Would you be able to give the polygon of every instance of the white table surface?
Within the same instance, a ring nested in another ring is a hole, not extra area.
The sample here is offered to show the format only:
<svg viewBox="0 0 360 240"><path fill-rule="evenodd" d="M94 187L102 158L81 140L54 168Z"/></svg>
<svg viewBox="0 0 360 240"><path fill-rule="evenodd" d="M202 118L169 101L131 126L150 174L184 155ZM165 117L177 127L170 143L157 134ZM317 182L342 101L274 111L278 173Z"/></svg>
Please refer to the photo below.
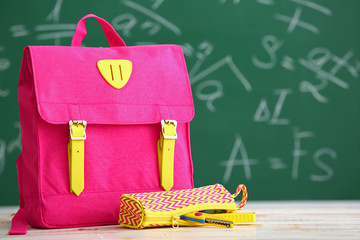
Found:
<svg viewBox="0 0 360 240"><path fill-rule="evenodd" d="M245 207L242 211L250 211L256 213L256 222L251 224L240 224L231 229L212 227L181 227L177 229L169 228L158 228L138 230L127 229L116 225L108 226L75 228L65 229L46 229L28 228L28 234L25 236L10 236L7 234L10 227L11 218L17 210L17 207L0 207L0 239L35 239L39 240L44 239L84 239L88 240L95 239L199 239L239 239L243 240L248 239L360 239L360 201L276 201L272 202L264 201L248 201Z"/></svg>

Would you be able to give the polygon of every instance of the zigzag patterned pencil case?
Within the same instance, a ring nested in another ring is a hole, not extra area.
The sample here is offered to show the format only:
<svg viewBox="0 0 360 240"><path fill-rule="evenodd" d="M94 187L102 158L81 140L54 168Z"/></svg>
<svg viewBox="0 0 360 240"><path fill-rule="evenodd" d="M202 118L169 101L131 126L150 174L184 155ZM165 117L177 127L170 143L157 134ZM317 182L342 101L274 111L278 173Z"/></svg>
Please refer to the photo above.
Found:
<svg viewBox="0 0 360 240"><path fill-rule="evenodd" d="M131 228L141 229L147 227L171 226L175 227L182 226L193 226L198 224L179 218L182 216L189 213L207 210L218 210L224 213L235 213L245 205L247 198L247 191L245 185L239 185L234 195L230 193L220 184L216 184L198 188L170 191L144 193L122 194L120 200L119 224ZM236 205L234 198L243 190L242 199L238 207Z"/></svg>

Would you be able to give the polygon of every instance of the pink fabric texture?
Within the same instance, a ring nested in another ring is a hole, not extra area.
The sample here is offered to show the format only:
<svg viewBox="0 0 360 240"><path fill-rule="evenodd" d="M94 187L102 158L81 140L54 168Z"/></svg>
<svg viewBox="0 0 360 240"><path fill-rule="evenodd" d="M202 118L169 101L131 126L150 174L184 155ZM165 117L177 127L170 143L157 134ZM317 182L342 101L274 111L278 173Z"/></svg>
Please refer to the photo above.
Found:
<svg viewBox="0 0 360 240"><path fill-rule="evenodd" d="M120 47L101 48L75 47L82 40L85 26L83 18L79 23L73 40L77 38L71 47L57 46L32 46L25 48L21 67L18 92L19 96L20 119L23 149L17 161L20 193L24 200L24 214L28 223L34 227L55 228L86 226L118 223L119 199L122 193L161 191L158 166L157 145L161 129L160 120L165 119L178 121L174 165L174 190L179 189L193 188L193 171L190 148L190 122L194 115L194 108L189 80L181 47L174 45L161 45L126 47L111 32L112 27L103 19L99 21L111 45ZM79 196L69 192L69 174L67 148L69 140L69 120L86 120L88 124L86 131L87 137L85 141L85 189ZM127 84L122 89L115 89L104 80L97 68L97 61L105 59L125 59L131 61L133 65L132 74Z"/></svg>
<svg viewBox="0 0 360 240"><path fill-rule="evenodd" d="M9 235L23 235L27 233L27 223L25 217L24 209L19 209L15 216L13 217L12 222L12 226L10 232L9 230Z"/></svg>

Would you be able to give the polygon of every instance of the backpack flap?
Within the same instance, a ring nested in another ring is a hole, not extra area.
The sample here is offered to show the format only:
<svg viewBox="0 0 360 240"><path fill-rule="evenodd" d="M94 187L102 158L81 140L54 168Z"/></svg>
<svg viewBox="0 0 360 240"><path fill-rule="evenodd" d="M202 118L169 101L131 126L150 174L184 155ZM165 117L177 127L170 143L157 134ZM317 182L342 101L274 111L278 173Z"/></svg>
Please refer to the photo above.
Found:
<svg viewBox="0 0 360 240"><path fill-rule="evenodd" d="M36 46L28 48L32 61L36 95L39 114L46 121L53 124L68 124L70 120L86 120L88 124L144 124L159 123L164 119L173 119L179 122L190 122L194 115L194 109L190 85L181 47L174 45L156 45L150 46L103 48L70 47L54 46ZM106 60L117 60L132 64L132 69L126 69L123 63L103 65L109 69L99 70L98 66ZM110 81L115 81L119 78L124 77L128 76L127 82L120 90L113 86ZM102 76L111 75L114 80Z"/></svg>

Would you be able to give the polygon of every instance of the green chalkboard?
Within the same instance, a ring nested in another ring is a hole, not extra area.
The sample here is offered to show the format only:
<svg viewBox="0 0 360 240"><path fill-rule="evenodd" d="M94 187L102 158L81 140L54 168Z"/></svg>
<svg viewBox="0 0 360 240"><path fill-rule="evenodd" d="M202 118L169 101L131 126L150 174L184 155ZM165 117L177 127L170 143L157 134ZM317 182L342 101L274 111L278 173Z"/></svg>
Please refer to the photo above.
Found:
<svg viewBox="0 0 360 240"><path fill-rule="evenodd" d="M59 0L48 1L36 0L22 1L2 0L0 6L0 205L17 204L17 194L16 159L20 152L21 146L17 97L17 83L23 48L28 45L69 45L77 22L84 14L93 13L108 20L129 45L173 43L181 45L184 51L191 81L196 113L191 126L191 139L195 186L201 186L218 182L223 184L232 192L240 182L246 184L249 190L249 200L294 199L360 199L358 185L360 181L360 29L360 2L356 0L191 0L174 1L166 0L131 1ZM89 35L84 40L85 46L107 46L106 38L96 20L90 19L87 23Z"/></svg>

